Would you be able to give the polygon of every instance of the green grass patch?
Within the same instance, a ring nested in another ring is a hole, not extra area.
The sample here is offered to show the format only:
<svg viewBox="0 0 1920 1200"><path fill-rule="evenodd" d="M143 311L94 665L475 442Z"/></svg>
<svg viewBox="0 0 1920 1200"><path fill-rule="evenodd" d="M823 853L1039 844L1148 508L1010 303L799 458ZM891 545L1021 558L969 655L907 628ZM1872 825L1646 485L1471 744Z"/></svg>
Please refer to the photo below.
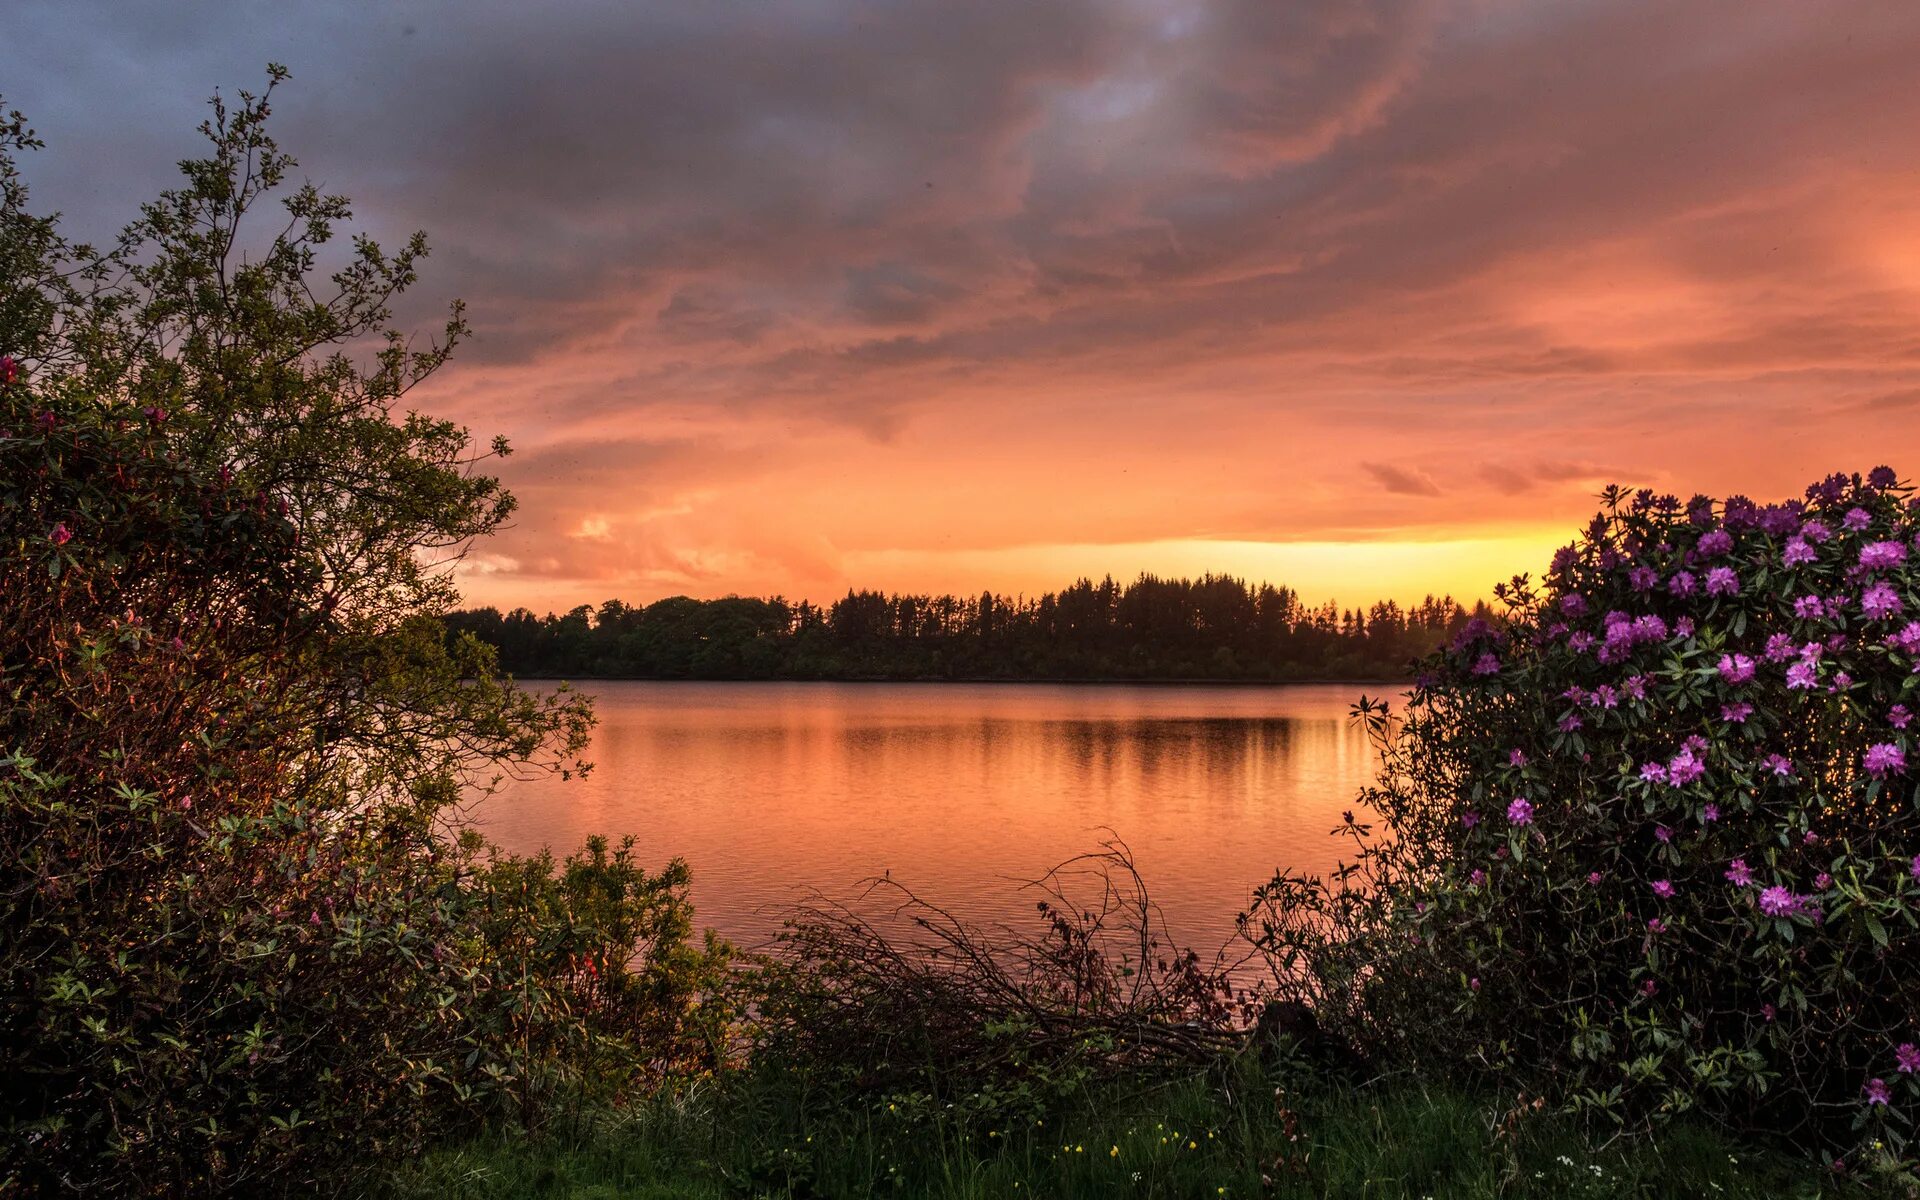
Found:
<svg viewBox="0 0 1920 1200"><path fill-rule="evenodd" d="M394 1198L552 1198L558 1200L686 1198L911 1196L958 1200L1016 1197L1068 1200L1120 1197L1362 1197L1379 1200L1514 1197L1838 1197L1875 1193L1804 1158L1731 1141L1704 1127L1674 1124L1651 1136L1599 1138L1562 1117L1490 1098L1404 1080L1345 1090L1322 1085L1276 1099L1276 1080L1245 1066L1228 1078L1204 1074L1155 1086L1103 1085L1046 1115L986 1120L923 1099L899 1098L851 1107L813 1095L793 1080L765 1078L700 1089L620 1115L575 1113L536 1136L498 1136L439 1151L392 1178L381 1194Z"/></svg>

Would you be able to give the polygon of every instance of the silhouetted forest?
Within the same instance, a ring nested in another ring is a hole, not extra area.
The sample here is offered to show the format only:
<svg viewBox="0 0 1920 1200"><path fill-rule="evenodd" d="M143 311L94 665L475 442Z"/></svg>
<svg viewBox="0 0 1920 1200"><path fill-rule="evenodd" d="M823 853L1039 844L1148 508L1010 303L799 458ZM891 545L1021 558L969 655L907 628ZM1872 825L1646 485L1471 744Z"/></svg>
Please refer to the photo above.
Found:
<svg viewBox="0 0 1920 1200"><path fill-rule="evenodd" d="M1291 589L1211 575L1196 581L1143 575L1129 585L1083 579L1057 593L1028 597L887 594L860 590L826 606L775 598L665 599L640 607L612 600L559 615L481 608L448 615L449 630L472 632L499 649L502 668L520 677L681 679L1199 680L1399 679L1407 676L1409 662L1434 647L1472 615L1448 596L1407 608L1387 600L1362 610L1304 606Z"/></svg>

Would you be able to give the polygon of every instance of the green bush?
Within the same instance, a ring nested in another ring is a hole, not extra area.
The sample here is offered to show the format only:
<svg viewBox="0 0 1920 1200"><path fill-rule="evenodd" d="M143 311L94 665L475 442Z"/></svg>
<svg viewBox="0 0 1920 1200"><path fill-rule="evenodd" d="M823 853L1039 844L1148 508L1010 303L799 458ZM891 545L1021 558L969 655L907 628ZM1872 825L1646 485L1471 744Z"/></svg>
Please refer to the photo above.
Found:
<svg viewBox="0 0 1920 1200"><path fill-rule="evenodd" d="M725 947L693 945L683 866L653 876L600 844L566 863L502 858L448 828L457 801L509 770L578 769L591 712L571 693L525 693L497 675L491 650L468 638L446 642L436 616L454 601L448 558L512 511L459 427L393 411L408 389L443 362L449 341L418 352L385 328L387 300L410 284L422 242L392 257L360 238L329 289L307 276L346 205L303 187L285 202L292 222L258 254L232 255L244 214L291 166L264 133L267 99L244 95L205 126L213 148L104 255L63 241L51 221L31 216L9 152L35 144L17 116L0 129L0 409L0 1191L96 1195L311 1194L451 1129L501 1115L530 1121L561 1091L647 1086L664 1074L708 1068L726 1033Z"/></svg>
<svg viewBox="0 0 1920 1200"><path fill-rule="evenodd" d="M1792 1132L1833 1145L1873 1141L1902 1150L1920 1103L1920 804L1912 711L1920 709L1920 572L1915 564L1916 509L1890 469L1832 478L1810 487L1804 500L1762 507L1738 496L1719 504L1613 491L1581 540L1558 554L1542 589L1521 578L1499 590L1510 609L1504 624L1476 623L1424 666L1401 721L1370 703L1362 711L1385 751L1383 783L1366 796L1385 828L1348 818L1360 848L1352 867L1327 883L1284 876L1264 891L1246 926L1283 978L1374 1051L1520 1077L1570 1106L1622 1122L1700 1109L1722 1120Z"/></svg>

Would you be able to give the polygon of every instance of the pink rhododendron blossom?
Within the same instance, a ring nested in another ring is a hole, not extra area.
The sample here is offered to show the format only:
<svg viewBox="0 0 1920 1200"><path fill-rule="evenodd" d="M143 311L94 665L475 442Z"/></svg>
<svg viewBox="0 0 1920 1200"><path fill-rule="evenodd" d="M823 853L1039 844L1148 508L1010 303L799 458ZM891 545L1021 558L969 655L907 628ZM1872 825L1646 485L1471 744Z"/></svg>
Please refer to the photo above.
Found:
<svg viewBox="0 0 1920 1200"><path fill-rule="evenodd" d="M1861 610L1868 618L1878 620L1897 615L1902 611L1902 601L1898 593L1886 583L1880 583L1866 590L1862 595L1860 601Z"/></svg>
<svg viewBox="0 0 1920 1200"><path fill-rule="evenodd" d="M1740 589L1738 577L1732 568L1723 566L1711 568L1708 574L1705 586L1705 593L1710 596L1728 596L1737 595Z"/></svg>
<svg viewBox="0 0 1920 1200"><path fill-rule="evenodd" d="M1909 1042L1900 1044L1895 1051L1898 1072L1909 1074L1915 1073L1920 1067L1920 1048Z"/></svg>
<svg viewBox="0 0 1920 1200"><path fill-rule="evenodd" d="M1501 665L1499 659L1489 651L1480 655L1472 669L1473 675L1484 676L1498 673Z"/></svg>
<svg viewBox="0 0 1920 1200"><path fill-rule="evenodd" d="M1872 522L1871 514L1862 508L1853 507L1843 516L1842 525L1844 529L1855 532L1866 529Z"/></svg>
<svg viewBox="0 0 1920 1200"><path fill-rule="evenodd" d="M1783 561L1788 566L1804 565L1818 560L1818 552L1802 537L1796 537L1789 542L1783 553Z"/></svg>
<svg viewBox="0 0 1920 1200"><path fill-rule="evenodd" d="M1461 823L1465 828L1470 829L1476 826L1479 822L1480 818L1478 813L1470 810L1461 813Z"/></svg>
<svg viewBox="0 0 1920 1200"><path fill-rule="evenodd" d="M1869 570L1887 569L1898 565L1907 559L1907 547L1898 541L1877 541L1861 548L1859 555L1859 566Z"/></svg>
<svg viewBox="0 0 1920 1200"><path fill-rule="evenodd" d="M1737 703L1722 706L1721 713L1722 720L1731 723L1744 723L1753 713L1753 705L1746 703Z"/></svg>
<svg viewBox="0 0 1920 1200"><path fill-rule="evenodd" d="M1753 879L1750 869L1743 859L1735 859L1730 862L1728 869L1725 873L1725 878L1739 887L1745 887L1750 885Z"/></svg>
<svg viewBox="0 0 1920 1200"><path fill-rule="evenodd" d="M1732 535L1723 529L1709 531L1700 537L1695 546L1696 552L1702 557L1708 558L1721 556L1733 550L1734 542Z"/></svg>
<svg viewBox="0 0 1920 1200"><path fill-rule="evenodd" d="M1737 654L1722 654L1716 667L1723 682L1732 685L1742 684L1752 680L1755 675L1755 663L1748 655Z"/></svg>
<svg viewBox="0 0 1920 1200"><path fill-rule="evenodd" d="M1511 824L1523 826L1533 823L1534 808L1530 801L1524 798L1514 798L1508 807L1507 815Z"/></svg>
<svg viewBox="0 0 1920 1200"><path fill-rule="evenodd" d="M1587 882L1591 885L1598 886L1603 880L1603 874L1597 871L1588 873ZM1920 858L1916 858L1916 862L1920 864Z"/></svg>
<svg viewBox="0 0 1920 1200"><path fill-rule="evenodd" d="M1700 820L1704 823L1714 823L1720 819L1721 813L1717 804L1709 803L1703 807Z"/></svg>
<svg viewBox="0 0 1920 1200"><path fill-rule="evenodd" d="M1655 895L1663 898L1671 898L1675 893L1675 888L1671 881L1663 879L1652 882L1651 889Z"/></svg>
<svg viewBox="0 0 1920 1200"><path fill-rule="evenodd" d="M1677 596L1688 596L1695 590L1696 582L1695 576L1691 573L1683 570L1675 573L1668 581L1668 590Z"/></svg>
<svg viewBox="0 0 1920 1200"><path fill-rule="evenodd" d="M56 546L63 545L71 540L73 534L63 522L55 524L49 536L50 541Z"/></svg>
<svg viewBox="0 0 1920 1200"><path fill-rule="evenodd" d="M1863 754L1863 767L1873 778L1883 778L1888 775L1904 773L1907 765L1904 748L1890 742L1871 745Z"/></svg>
<svg viewBox="0 0 1920 1200"><path fill-rule="evenodd" d="M1869 1104L1873 1106L1885 1106L1890 1103L1891 1097L1889 1087L1883 1079L1875 1078L1868 1081L1864 1089Z"/></svg>
<svg viewBox="0 0 1920 1200"><path fill-rule="evenodd" d="M1758 900L1758 905L1761 911L1768 916L1779 917L1790 916L1801 912L1803 901L1784 886L1775 885L1762 890Z"/></svg>
<svg viewBox="0 0 1920 1200"><path fill-rule="evenodd" d="M1705 773L1705 764L1697 757L1693 746L1685 746L1667 764L1668 781L1672 786L1681 787L1698 779Z"/></svg>

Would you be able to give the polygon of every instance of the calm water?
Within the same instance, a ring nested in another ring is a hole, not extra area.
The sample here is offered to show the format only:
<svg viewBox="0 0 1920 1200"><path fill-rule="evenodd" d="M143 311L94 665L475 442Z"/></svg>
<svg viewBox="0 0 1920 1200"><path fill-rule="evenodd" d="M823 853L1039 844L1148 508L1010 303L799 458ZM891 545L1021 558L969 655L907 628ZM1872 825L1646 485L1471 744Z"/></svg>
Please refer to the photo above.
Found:
<svg viewBox="0 0 1920 1200"><path fill-rule="evenodd" d="M587 780L517 782L473 812L489 837L512 851L571 850L593 832L637 835L643 859L654 865L677 853L690 862L700 920L741 941L757 942L778 925L778 910L808 885L838 896L883 871L970 918L999 919L1032 912L1017 883L1099 843L1106 828L1125 839L1176 935L1206 950L1220 945L1253 887L1284 866L1326 871L1342 844L1326 835L1373 770L1365 737L1346 720L1360 686L1221 687L607 682L589 685L599 717Z"/></svg>

